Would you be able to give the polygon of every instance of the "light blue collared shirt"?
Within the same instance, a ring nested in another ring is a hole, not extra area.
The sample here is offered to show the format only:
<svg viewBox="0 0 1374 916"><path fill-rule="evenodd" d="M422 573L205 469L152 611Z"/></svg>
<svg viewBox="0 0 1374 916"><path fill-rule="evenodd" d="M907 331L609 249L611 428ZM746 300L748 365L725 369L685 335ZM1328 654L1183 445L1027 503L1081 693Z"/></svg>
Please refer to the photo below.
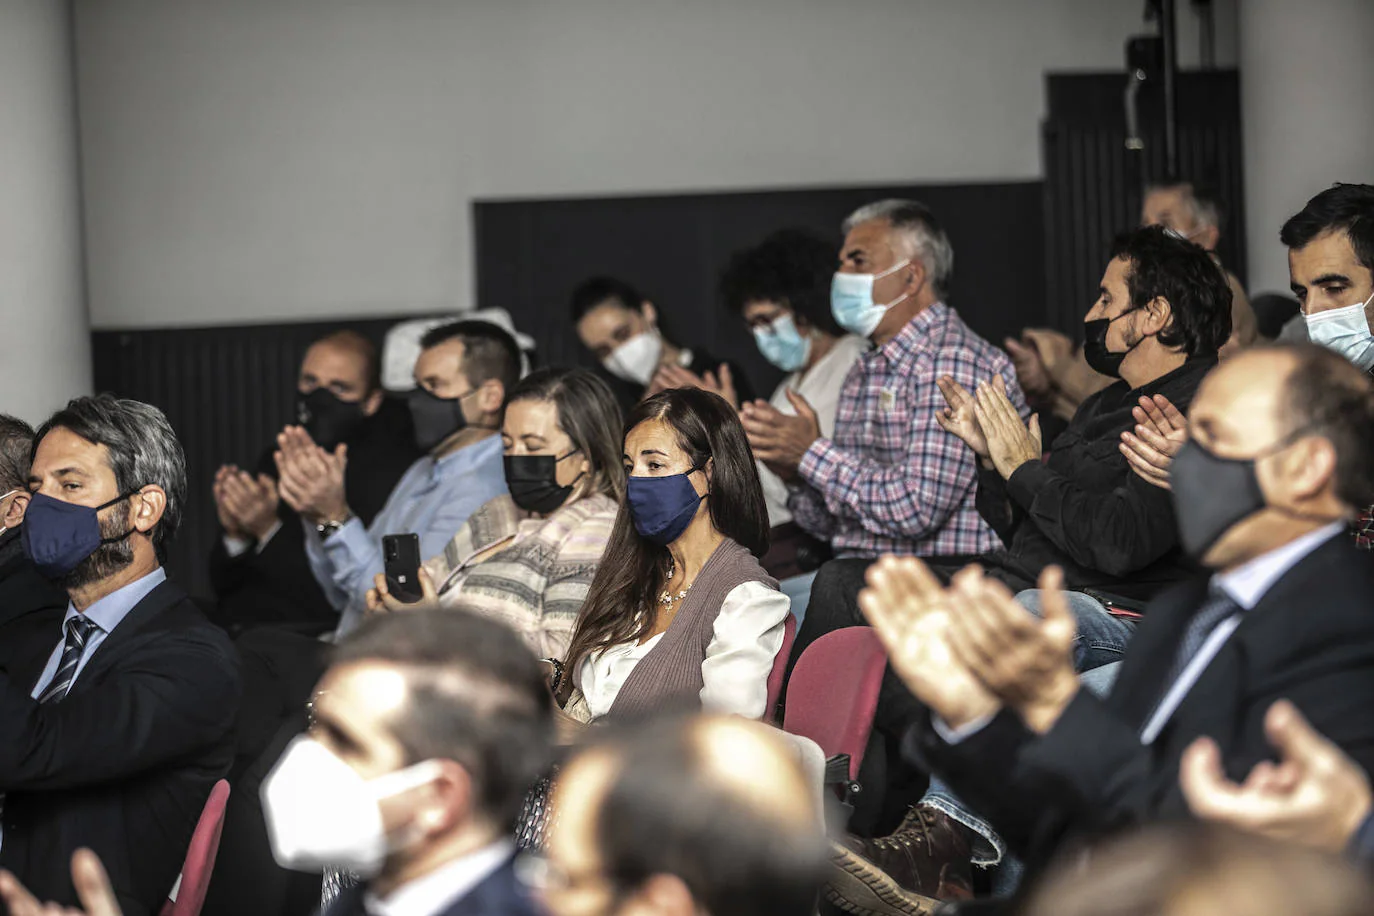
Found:
<svg viewBox="0 0 1374 916"><path fill-rule="evenodd" d="M437 459L427 456L416 461L391 491L386 503L367 528L355 516L323 542L312 524L306 523L306 553L313 573L333 606L342 613L338 634L342 635L362 621L366 594L377 574L385 571L380 539L385 535L414 533L419 536L421 561L439 554L477 508L507 491L504 474L502 442L500 436L490 436Z"/></svg>
<svg viewBox="0 0 1374 916"><path fill-rule="evenodd" d="M98 626L88 636L73 678L73 684L107 637L149 593L166 579L165 569L159 568L98 600L85 610L84 616ZM43 672L31 692L31 697L37 699L50 684L58 669L65 642L67 621L81 614L69 603L56 645Z"/></svg>

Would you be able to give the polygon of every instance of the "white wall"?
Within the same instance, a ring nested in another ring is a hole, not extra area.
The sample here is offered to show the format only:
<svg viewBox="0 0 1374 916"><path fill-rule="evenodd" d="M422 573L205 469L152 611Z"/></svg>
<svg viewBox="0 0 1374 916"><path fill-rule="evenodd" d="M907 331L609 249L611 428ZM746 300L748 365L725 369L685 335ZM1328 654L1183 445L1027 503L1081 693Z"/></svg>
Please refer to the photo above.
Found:
<svg viewBox="0 0 1374 916"><path fill-rule="evenodd" d="M77 0L77 34L91 312L96 327L203 324L468 306L472 288L470 202L475 198L734 189L911 181L1034 178L1040 174L1038 128L1045 70L1119 69L1126 36L1144 31L1138 0ZM1221 3L1220 63L1234 63L1234 5ZM1191 12L1180 2L1184 65L1197 61Z"/></svg>
<svg viewBox="0 0 1374 916"><path fill-rule="evenodd" d="M1374 0L1245 0L1240 25L1242 108L1246 157L1247 237L1252 291L1288 291L1287 253L1277 237L1283 221L1299 211L1310 197L1337 181L1374 184Z"/></svg>
<svg viewBox="0 0 1374 916"><path fill-rule="evenodd" d="M91 376L88 328L82 288L76 130L67 4L50 0L0 0L0 410L36 423L73 396L90 392Z"/></svg>

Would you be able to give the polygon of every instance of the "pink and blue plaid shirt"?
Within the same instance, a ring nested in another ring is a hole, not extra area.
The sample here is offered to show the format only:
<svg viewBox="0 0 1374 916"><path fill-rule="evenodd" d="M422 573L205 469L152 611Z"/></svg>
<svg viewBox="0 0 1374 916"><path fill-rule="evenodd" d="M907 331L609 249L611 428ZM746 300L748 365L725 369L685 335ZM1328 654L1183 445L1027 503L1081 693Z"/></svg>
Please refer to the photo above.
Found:
<svg viewBox="0 0 1374 916"><path fill-rule="evenodd" d="M962 441L941 429L934 415L946 406L935 381L946 374L971 391L997 374L1004 379L1013 402L1024 419L1029 413L1008 356L972 332L951 307L938 302L918 315L894 339L860 357L845 379L831 438L818 438L803 457L798 471L804 483L794 485L788 503L798 524L818 538L829 541L837 557L875 557L888 553L926 557L981 554L1002 544L976 511L976 457Z"/></svg>

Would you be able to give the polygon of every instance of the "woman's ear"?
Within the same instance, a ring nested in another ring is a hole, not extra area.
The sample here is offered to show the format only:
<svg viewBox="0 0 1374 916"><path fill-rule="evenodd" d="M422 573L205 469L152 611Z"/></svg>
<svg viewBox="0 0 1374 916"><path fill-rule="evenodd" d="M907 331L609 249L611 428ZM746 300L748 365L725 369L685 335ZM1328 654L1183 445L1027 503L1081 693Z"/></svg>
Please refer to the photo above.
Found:
<svg viewBox="0 0 1374 916"><path fill-rule="evenodd" d="M640 304L640 313L646 323L650 327L657 328L657 313L653 304L646 300Z"/></svg>
<svg viewBox="0 0 1374 916"><path fill-rule="evenodd" d="M710 457L702 468L706 481L706 495L709 495L712 490L713 486L714 458Z"/></svg>

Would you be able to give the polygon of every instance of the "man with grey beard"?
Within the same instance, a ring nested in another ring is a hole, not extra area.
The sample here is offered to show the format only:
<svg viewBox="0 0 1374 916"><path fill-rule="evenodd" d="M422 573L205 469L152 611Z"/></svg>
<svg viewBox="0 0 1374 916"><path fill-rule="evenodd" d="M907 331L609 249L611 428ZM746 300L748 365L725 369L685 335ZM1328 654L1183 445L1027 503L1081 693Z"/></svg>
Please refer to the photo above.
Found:
<svg viewBox="0 0 1374 916"><path fill-rule="evenodd" d="M184 454L163 413L148 404L106 396L74 399L36 432L27 482L28 504L21 529L22 548L36 570L64 590L69 600L61 626L30 635L0 676L0 863L43 898L74 906L77 899L67 867L76 848L89 847L103 859L119 902L127 916L159 911L174 883L199 814L214 783L227 771L232 755L232 729L241 691L237 664L228 637L206 620L163 570L167 544L178 526L186 490Z"/></svg>

